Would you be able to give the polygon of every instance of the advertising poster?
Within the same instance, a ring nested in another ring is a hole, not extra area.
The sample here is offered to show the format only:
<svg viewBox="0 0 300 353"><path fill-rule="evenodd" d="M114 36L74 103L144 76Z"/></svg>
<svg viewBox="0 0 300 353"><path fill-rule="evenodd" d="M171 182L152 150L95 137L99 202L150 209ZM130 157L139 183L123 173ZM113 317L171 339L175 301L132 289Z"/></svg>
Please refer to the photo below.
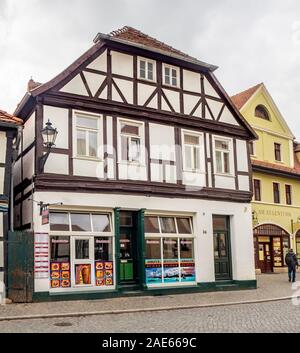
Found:
<svg viewBox="0 0 300 353"><path fill-rule="evenodd" d="M147 259L145 263L146 277L146 282L147 284L151 284L156 283L154 284L161 283L162 283L162 265L160 260L154 259Z"/></svg>
<svg viewBox="0 0 300 353"><path fill-rule="evenodd" d="M195 273L195 264L193 259L181 259L181 281L184 282L192 282L196 280Z"/></svg>
<svg viewBox="0 0 300 353"><path fill-rule="evenodd" d="M89 264L77 264L79 265L75 265L75 281L76 285L87 285L91 284L91 265Z"/></svg>
<svg viewBox="0 0 300 353"><path fill-rule="evenodd" d="M168 283L179 282L180 278L179 267L178 260L169 259L171 260L166 259L164 262L163 271L164 283Z"/></svg>
<svg viewBox="0 0 300 353"><path fill-rule="evenodd" d="M96 282L96 286L112 286L113 284L113 262L111 261L96 261L95 264L95 272Z"/></svg>
<svg viewBox="0 0 300 353"><path fill-rule="evenodd" d="M48 233L35 233L34 246L34 270L35 278L38 279L47 279L49 275L49 238Z"/></svg>
<svg viewBox="0 0 300 353"><path fill-rule="evenodd" d="M52 262L50 265L50 278L51 288L67 288L71 286L70 263L61 262L63 263L56 262Z"/></svg>

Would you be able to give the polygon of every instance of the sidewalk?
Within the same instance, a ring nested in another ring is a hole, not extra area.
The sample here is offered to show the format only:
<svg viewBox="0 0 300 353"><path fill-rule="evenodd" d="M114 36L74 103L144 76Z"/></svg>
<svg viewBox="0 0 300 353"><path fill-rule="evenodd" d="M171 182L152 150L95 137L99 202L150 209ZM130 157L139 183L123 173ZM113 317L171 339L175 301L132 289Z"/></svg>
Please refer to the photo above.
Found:
<svg viewBox="0 0 300 353"><path fill-rule="evenodd" d="M286 299L291 297L295 292L287 279L287 274L266 274L257 276L258 286L258 290L250 290L217 292L154 296L126 297L110 299L75 301L38 303L26 304L13 304L0 306L0 320L11 319L17 319L51 317L78 316L108 314L115 314L125 312L164 310L222 305L228 305L236 303L244 303L256 301L268 301L276 299Z"/></svg>

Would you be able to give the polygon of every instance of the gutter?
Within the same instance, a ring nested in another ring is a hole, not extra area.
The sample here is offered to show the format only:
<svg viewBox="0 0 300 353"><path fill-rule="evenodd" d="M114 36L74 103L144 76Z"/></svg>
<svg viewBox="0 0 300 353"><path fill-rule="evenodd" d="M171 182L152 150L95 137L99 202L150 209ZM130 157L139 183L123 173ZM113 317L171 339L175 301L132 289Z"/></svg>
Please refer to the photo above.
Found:
<svg viewBox="0 0 300 353"><path fill-rule="evenodd" d="M122 39L116 38L110 35L102 33L98 33L94 39L94 43L96 43L100 41L100 40L104 40L119 43L138 48L163 55L170 57L189 63L203 67L207 69L212 72L219 68L217 67L219 66L209 64L205 62L189 57L182 56L178 54L169 52L141 44L136 43Z"/></svg>

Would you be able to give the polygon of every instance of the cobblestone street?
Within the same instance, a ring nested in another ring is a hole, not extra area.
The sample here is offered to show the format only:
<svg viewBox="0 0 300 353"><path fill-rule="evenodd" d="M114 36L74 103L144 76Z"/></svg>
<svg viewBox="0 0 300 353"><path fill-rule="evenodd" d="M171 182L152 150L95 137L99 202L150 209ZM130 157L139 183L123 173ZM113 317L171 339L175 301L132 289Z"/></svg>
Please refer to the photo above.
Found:
<svg viewBox="0 0 300 353"><path fill-rule="evenodd" d="M104 315L74 318L12 321L5 321L0 323L0 332L89 332L93 333L106 332L116 333L137 332L164 333L168 332L173 333L230 332L300 332L300 307L293 305L291 300L286 300L271 303L247 304L233 306L213 308L205 308L189 310L174 310L161 312L109 315Z"/></svg>

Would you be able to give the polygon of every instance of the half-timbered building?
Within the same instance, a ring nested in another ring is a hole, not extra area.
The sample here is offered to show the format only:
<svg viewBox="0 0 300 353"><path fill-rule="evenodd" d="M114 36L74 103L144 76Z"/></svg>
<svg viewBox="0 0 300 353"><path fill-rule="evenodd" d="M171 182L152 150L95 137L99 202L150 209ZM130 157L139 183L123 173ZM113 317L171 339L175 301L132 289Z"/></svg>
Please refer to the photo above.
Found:
<svg viewBox="0 0 300 353"><path fill-rule="evenodd" d="M16 208L16 226L32 230L35 235L36 256L35 261L34 298L58 298L62 295L82 296L82 292L97 297L139 290L151 293L173 289L194 291L228 286L235 288L256 286L254 266L251 218L251 165L248 150L248 142L257 136L235 107L214 74L217 67L198 60L130 27L125 27L107 35L99 33L90 49L59 75L45 84L30 83L30 88L14 113L25 121L22 147L15 171ZM44 146L41 132L48 119L59 133L44 166L40 159L47 152ZM50 213L48 222L44 212L47 207Z"/></svg>
<svg viewBox="0 0 300 353"><path fill-rule="evenodd" d="M0 109L0 304L1 302L1 298L5 291L4 285L6 278L7 258L6 243L9 230L12 230L13 214L11 211L12 207L12 169L14 150L16 146L18 131L21 128L22 120L15 117Z"/></svg>

